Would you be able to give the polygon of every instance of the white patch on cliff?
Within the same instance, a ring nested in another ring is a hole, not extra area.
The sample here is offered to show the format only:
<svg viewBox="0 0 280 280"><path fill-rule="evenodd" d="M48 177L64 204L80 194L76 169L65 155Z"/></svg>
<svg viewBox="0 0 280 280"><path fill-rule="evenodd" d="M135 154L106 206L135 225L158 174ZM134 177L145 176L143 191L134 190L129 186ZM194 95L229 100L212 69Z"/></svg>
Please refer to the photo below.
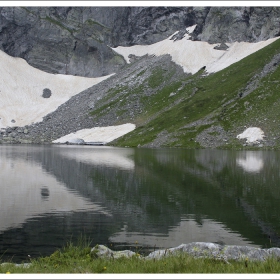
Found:
<svg viewBox="0 0 280 280"><path fill-rule="evenodd" d="M110 76L106 76L97 78L88 78L68 75L56 74L50 74L37 69L29 65L24 59L11 57L2 51L0 51L0 128L19 126L23 126L42 121L42 118L46 115L54 111L73 96L86 89L108 78ZM51 96L48 98L42 98L43 90L47 88L51 91Z"/></svg>
<svg viewBox="0 0 280 280"><path fill-rule="evenodd" d="M130 132L136 128L135 124L128 123L126 124L116 126L100 127L96 127L89 129L83 129L73 133L71 133L53 141L53 143L60 143L62 144L67 142L70 143L77 143L76 139L81 139L85 141L86 142L102 142L105 144L114 140Z"/></svg>
<svg viewBox="0 0 280 280"><path fill-rule="evenodd" d="M150 55L154 55L158 56L163 55L170 54L175 63L183 67L184 72L193 74L200 70L202 67L206 66L206 71L209 73L213 73L223 69L270 44L280 37L273 38L268 40L255 43L240 42L226 43L229 47L227 50L217 50L213 48L219 44L210 44L206 42L189 40L190 36L186 35L183 39L175 41L169 39L176 33L176 32L168 38L162 41L149 45L138 45L127 47L118 46L118 47L112 49L124 57L127 63L130 63L129 56L130 54L138 56ZM195 26L191 26L186 30L190 33L194 30Z"/></svg>
<svg viewBox="0 0 280 280"><path fill-rule="evenodd" d="M238 139L247 139L246 142L249 143L258 143L258 141L262 141L265 136L263 131L260 128L256 127L249 127L242 133L238 135L237 136Z"/></svg>

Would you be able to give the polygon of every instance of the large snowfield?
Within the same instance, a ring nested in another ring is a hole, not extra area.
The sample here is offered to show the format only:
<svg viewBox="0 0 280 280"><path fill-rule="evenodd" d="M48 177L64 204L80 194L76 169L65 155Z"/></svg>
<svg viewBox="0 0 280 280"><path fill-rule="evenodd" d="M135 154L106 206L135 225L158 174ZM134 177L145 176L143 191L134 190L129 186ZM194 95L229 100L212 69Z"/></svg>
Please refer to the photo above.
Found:
<svg viewBox="0 0 280 280"><path fill-rule="evenodd" d="M280 37L276 37L268 40L255 43L242 42L226 43L229 48L226 50L217 50L213 48L220 44L210 44L206 42L190 40L190 36L186 35L183 39L175 41L171 39L175 33L164 40L151 45L137 45L126 47L119 46L112 49L116 52L124 57L127 63L130 63L129 55L144 56L145 54L158 56L163 55L170 54L173 62L183 67L184 72L194 74L203 67L206 67L206 71L209 73L217 72L223 69L270 44ZM187 32L190 33L194 30L195 26L187 28Z"/></svg>
<svg viewBox="0 0 280 280"><path fill-rule="evenodd" d="M1 84L0 93L0 128L16 126L23 126L42 121L44 116L54 111L73 96L86 89L100 82L109 77L89 78L67 75L46 73L31 66L24 60L20 58L14 58L0 51L0 80ZM195 73L203 67L206 67L206 72L211 73L216 72L221 70L277 40L279 37L255 43L238 42L232 43L225 43L230 47L226 50L217 50L213 48L218 44L212 45L206 42L195 41L191 41L188 34L183 39L175 41L170 40L171 36L163 41L150 45L139 45L128 47L119 46L113 50L123 56L129 64L129 54L140 56L148 54L158 56L166 54L170 54L174 62L183 67L184 71L188 73ZM87 142L109 142L135 129L135 124L124 124L126 125L104 128L94 128L76 132L72 134L68 135L54 141L54 143L63 143L80 138ZM47 92L52 94L47 98L43 98L43 92ZM191 33L195 26L186 29Z"/></svg>
<svg viewBox="0 0 280 280"><path fill-rule="evenodd" d="M22 126L41 121L43 117L49 113L54 111L73 96L86 89L100 82L108 77L108 76L96 78L86 78L82 77L58 74L50 74L42 71L30 66L26 61L20 58L14 58L0 51L0 85L1 83L0 94L1 99L0 106L0 128L17 126ZM52 95L48 98L42 97L44 89L49 89Z"/></svg>

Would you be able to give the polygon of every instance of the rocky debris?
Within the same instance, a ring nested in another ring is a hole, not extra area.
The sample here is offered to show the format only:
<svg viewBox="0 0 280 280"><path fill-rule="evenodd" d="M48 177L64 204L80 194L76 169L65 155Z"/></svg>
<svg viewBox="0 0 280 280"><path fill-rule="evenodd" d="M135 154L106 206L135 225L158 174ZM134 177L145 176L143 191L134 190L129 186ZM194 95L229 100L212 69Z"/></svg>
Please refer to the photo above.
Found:
<svg viewBox="0 0 280 280"><path fill-rule="evenodd" d="M225 145L228 143L228 133L220 126L216 126L212 125L212 126L204 130L200 133L197 136L195 140L197 142L203 147L212 148L214 148Z"/></svg>
<svg viewBox="0 0 280 280"><path fill-rule="evenodd" d="M194 242L187 244L182 244L177 247L161 250L157 250L151 253L143 259L159 259L181 253L187 254L197 258L211 258L224 261L224 262L228 263L228 260L234 260L239 261L243 260L260 261L264 261L271 257L280 257L280 248L261 249L253 247L247 246L223 245L213 243L205 242ZM110 250L110 249L103 245L98 245L91 249L98 257L103 258L113 258L126 257L128 258L136 255L137 254L129 250L121 251L118 252Z"/></svg>
<svg viewBox="0 0 280 280"><path fill-rule="evenodd" d="M223 41L223 43L219 44L218 45L214 47L214 49L219 50L226 50L230 47L227 46L227 43L226 45Z"/></svg>

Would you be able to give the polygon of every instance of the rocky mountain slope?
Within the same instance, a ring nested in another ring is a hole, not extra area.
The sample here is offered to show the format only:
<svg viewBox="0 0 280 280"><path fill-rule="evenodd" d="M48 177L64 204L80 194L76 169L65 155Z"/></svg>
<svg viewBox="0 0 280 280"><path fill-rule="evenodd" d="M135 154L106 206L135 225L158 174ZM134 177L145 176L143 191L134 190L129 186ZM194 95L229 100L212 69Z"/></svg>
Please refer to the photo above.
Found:
<svg viewBox="0 0 280 280"><path fill-rule="evenodd" d="M280 7L181 7L0 7L0 49L12 56L24 58L30 65L50 73L70 74L88 77L97 77L113 73L126 64L123 58L115 53L110 47L152 44L165 39L176 31L180 31L177 36L179 40L184 35L187 27L197 25L192 35L192 40L213 43L233 42L238 41L255 42L275 37L280 35Z"/></svg>
<svg viewBox="0 0 280 280"><path fill-rule="evenodd" d="M208 74L205 67L191 74L175 63L171 55L129 55L130 64L116 51L118 46L149 45L164 40L173 34L173 42L181 41L188 35L190 41L202 41L213 44L213 48L226 54L227 48L236 42L258 42L279 36L280 24L280 7L111 7L106 9L101 7L1 7L0 12L0 40L2 50L11 55L23 57L31 65L47 72L95 77L113 73L114 75L74 96L44 117L42 122L19 127L9 127L0 132L0 143L50 143L54 140L81 129L134 123L137 129L110 143L113 145L153 147L163 146L196 148L200 147L223 148L266 147L275 149L280 147L279 113L280 105L278 97L280 39L275 41L242 59L219 71ZM264 133L264 139L249 143L236 137L248 127L259 127ZM189 35L186 28L195 25L195 29Z"/></svg>

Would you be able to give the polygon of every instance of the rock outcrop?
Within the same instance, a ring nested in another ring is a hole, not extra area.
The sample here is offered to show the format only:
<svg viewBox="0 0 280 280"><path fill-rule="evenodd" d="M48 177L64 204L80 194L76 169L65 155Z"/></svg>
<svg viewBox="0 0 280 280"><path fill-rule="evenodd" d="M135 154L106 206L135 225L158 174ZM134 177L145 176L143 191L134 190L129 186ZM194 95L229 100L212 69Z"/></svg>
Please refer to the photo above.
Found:
<svg viewBox="0 0 280 280"><path fill-rule="evenodd" d="M164 257L173 256L181 253L190 255L194 257L201 258L211 258L228 262L228 260L236 260L238 261L243 260L260 261L264 261L271 257L280 257L280 248L261 249L253 247L247 246L221 245L213 243L203 242L194 242L187 244L181 244L180 246L163 250L157 250L149 254L145 259L160 259ZM121 251L117 252L110 249L103 245L97 245L96 247L92 248L92 252L96 254L99 258L114 258L127 257L127 258L138 255L136 253L129 250Z"/></svg>
<svg viewBox="0 0 280 280"><path fill-rule="evenodd" d="M165 39L176 31L180 31L179 34L182 39L187 27L197 25L190 39L222 44L226 42L242 41L255 42L275 37L280 35L280 7L0 7L0 49L12 56L24 58L30 65L47 72L52 73L69 74L90 77L94 77L106 75L116 72L125 65L124 59L112 51L110 47L127 46L138 44L151 44Z"/></svg>

